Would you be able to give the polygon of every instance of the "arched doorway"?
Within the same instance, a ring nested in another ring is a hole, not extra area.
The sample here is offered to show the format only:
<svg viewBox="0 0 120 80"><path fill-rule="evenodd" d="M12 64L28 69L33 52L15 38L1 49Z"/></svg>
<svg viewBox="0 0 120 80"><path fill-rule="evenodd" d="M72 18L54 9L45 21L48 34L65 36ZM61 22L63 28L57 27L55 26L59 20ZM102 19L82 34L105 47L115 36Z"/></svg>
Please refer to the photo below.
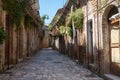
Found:
<svg viewBox="0 0 120 80"><path fill-rule="evenodd" d="M110 18L116 14L119 13L118 8L116 6L112 5L111 5L107 7L103 15L102 26L103 24L103 48L104 62L103 60L104 64L104 70L105 72L103 73L111 73L117 75L119 75L120 77L120 33L119 22L115 22L114 24L111 24Z"/></svg>

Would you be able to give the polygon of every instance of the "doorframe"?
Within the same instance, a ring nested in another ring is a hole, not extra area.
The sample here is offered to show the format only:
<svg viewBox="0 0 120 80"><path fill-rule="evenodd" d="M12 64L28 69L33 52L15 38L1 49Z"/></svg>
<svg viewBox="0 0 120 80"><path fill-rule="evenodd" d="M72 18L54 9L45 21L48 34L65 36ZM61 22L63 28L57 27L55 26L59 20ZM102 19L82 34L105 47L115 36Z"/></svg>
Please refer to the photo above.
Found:
<svg viewBox="0 0 120 80"><path fill-rule="evenodd" d="M112 26L117 24L118 25L117 28L119 32L118 31L119 36L118 34L119 41L118 46L119 44L119 47L111 47L111 37L110 38L110 73L117 75L119 75L115 73L117 72L112 71L112 66L113 68L112 64L113 66L112 61L112 48L119 48L119 52L120 51L120 36L119 38L120 34L120 31L119 22L118 22L112 25L110 25L110 36L111 36L111 31L112 29L111 28L114 27ZM119 56L119 58L120 58L120 57ZM119 54L120 54L120 53L119 53Z"/></svg>
<svg viewBox="0 0 120 80"><path fill-rule="evenodd" d="M110 73L110 68L111 60L111 56L110 43L111 42L110 37L111 33L110 35L110 27L109 29L110 26L107 19L110 12L113 7L116 7L117 9L117 6L113 4L112 4L108 6L107 6L104 11L102 17L102 34L103 38L102 36L103 40L102 41L103 47L102 56L101 54L102 60L101 58L102 65L101 69L102 69L101 73L105 74L106 73ZM119 10L118 11L119 13Z"/></svg>
<svg viewBox="0 0 120 80"><path fill-rule="evenodd" d="M94 43L93 38L94 36L93 31L94 33L93 28L94 28L93 23L93 19L89 19L87 23L88 27L87 29L87 33L88 37L87 36L88 49L88 54L89 52L88 56L89 55L88 59L89 57L88 61L89 59L89 65L92 64L94 64L95 57L94 54ZM90 32L91 30L91 26L92 28L92 33ZM93 57L93 61L92 59ZM92 36L91 37L91 35L92 35ZM92 42L92 43L91 44L91 42Z"/></svg>

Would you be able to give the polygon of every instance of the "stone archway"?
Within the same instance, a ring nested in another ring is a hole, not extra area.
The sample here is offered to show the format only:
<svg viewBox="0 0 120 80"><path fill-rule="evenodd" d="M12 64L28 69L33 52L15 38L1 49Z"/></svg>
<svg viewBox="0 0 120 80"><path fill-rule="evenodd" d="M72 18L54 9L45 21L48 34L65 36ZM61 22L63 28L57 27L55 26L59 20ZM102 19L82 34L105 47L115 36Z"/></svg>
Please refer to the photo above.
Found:
<svg viewBox="0 0 120 80"><path fill-rule="evenodd" d="M103 70L104 72L102 73L111 73L111 51L112 53L111 48L112 50L111 45L111 39L112 41L111 36L111 27L109 23L109 18L114 15L118 13L118 9L115 5L111 5L106 8L102 17L102 26L103 40Z"/></svg>

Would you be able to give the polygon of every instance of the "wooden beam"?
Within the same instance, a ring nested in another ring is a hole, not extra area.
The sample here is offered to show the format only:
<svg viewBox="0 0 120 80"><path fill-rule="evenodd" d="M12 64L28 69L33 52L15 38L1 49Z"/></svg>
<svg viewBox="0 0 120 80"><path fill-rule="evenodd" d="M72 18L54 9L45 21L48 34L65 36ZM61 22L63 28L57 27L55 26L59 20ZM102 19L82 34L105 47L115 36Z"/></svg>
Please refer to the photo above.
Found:
<svg viewBox="0 0 120 80"><path fill-rule="evenodd" d="M111 20L110 24L112 24L116 23L120 21L120 17L112 20Z"/></svg>

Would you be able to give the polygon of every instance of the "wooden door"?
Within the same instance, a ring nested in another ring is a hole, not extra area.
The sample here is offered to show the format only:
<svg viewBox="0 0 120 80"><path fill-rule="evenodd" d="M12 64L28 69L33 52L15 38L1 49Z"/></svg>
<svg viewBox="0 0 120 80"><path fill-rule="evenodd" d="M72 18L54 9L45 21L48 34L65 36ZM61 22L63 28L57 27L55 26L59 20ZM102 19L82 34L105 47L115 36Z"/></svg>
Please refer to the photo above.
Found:
<svg viewBox="0 0 120 80"><path fill-rule="evenodd" d="M88 29L87 33L88 37L87 36L88 40L88 44L89 50L88 48L89 56L89 62L90 64L94 64L94 59L93 46L93 22L94 21L90 20L88 22L88 28L86 29Z"/></svg>
<svg viewBox="0 0 120 80"><path fill-rule="evenodd" d="M5 69L8 69L10 64L10 16L8 15L6 15L6 34L8 38L5 43Z"/></svg>
<svg viewBox="0 0 120 80"><path fill-rule="evenodd" d="M111 73L115 74L116 75L120 76L120 31L119 24L115 24L111 26L110 29L110 41L111 39L110 43L111 57L110 55L111 59Z"/></svg>

